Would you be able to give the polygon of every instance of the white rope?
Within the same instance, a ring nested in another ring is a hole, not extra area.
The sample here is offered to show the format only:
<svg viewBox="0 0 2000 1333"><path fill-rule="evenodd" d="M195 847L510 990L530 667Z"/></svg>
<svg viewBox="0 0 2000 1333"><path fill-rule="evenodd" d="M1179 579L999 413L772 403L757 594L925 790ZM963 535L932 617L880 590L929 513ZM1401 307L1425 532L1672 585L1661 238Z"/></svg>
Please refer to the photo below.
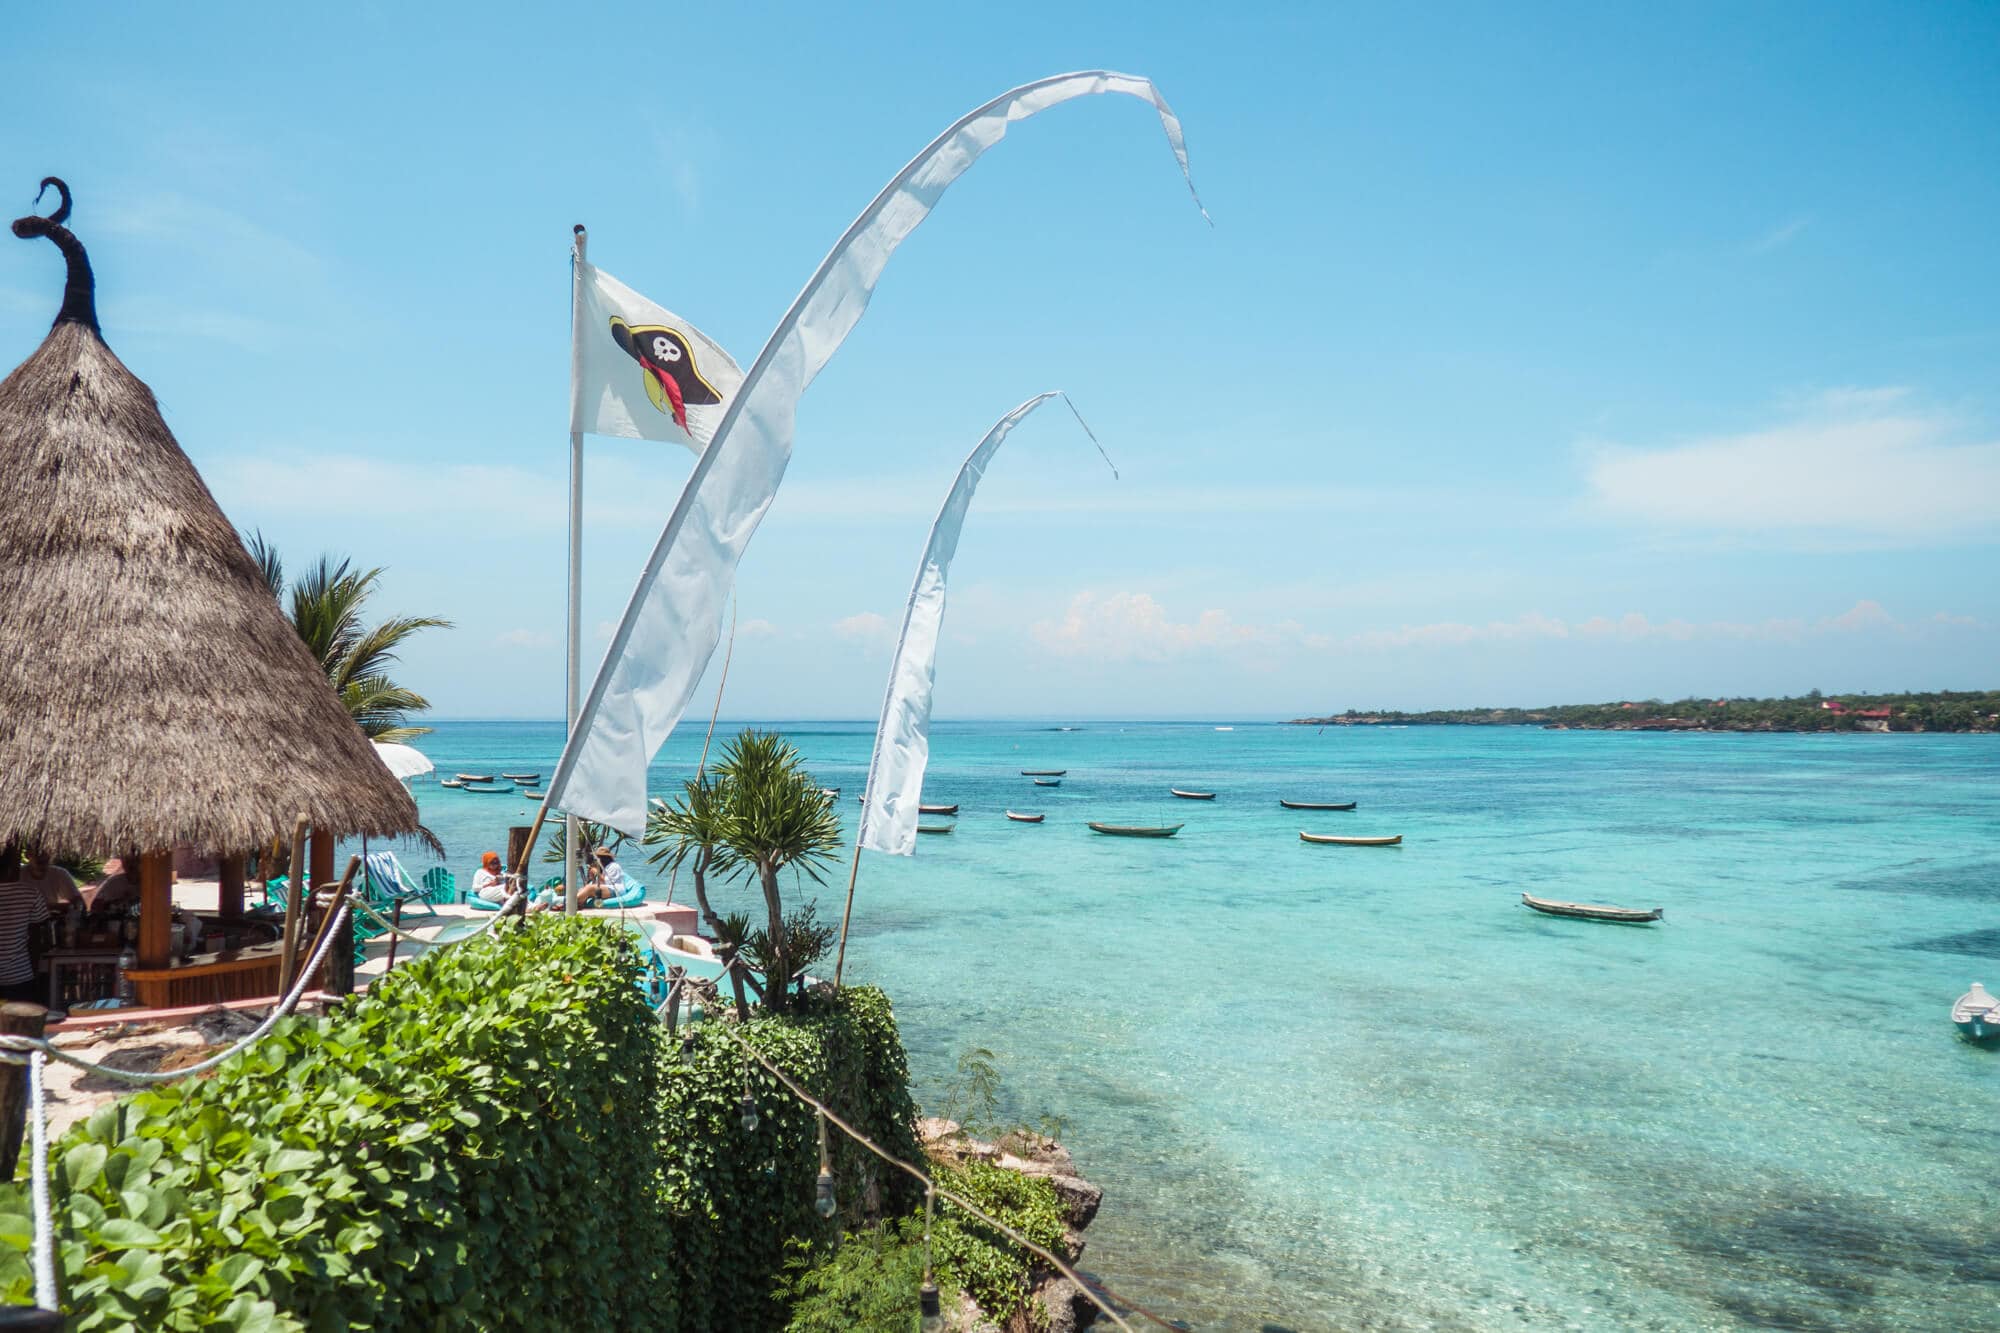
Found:
<svg viewBox="0 0 2000 1333"><path fill-rule="evenodd" d="M395 924L367 903L356 900L352 904L388 932L403 940L435 947L441 943L433 937L425 937ZM509 913L525 896L525 891L517 891L494 911L492 918L467 935L442 943L447 946L464 943L488 931Z"/></svg>
<svg viewBox="0 0 2000 1333"><path fill-rule="evenodd" d="M44 1091L45 1055L41 1050L30 1053L27 1072L30 1082L30 1114L32 1131L31 1194L35 1215L33 1265L36 1305L42 1309L52 1311L59 1309L54 1259L54 1225L51 1208L48 1172L48 1132Z"/></svg>
<svg viewBox="0 0 2000 1333"><path fill-rule="evenodd" d="M345 902L325 931L318 947L288 993L257 1028L221 1052L199 1063L171 1071L149 1073L122 1069L85 1060L54 1046L45 1039L0 1034L0 1059L10 1063L23 1063L22 1057L43 1054L85 1071L128 1083L148 1086L168 1083L205 1072L216 1067L269 1034L281 1020L293 1012L337 936L348 906Z"/></svg>

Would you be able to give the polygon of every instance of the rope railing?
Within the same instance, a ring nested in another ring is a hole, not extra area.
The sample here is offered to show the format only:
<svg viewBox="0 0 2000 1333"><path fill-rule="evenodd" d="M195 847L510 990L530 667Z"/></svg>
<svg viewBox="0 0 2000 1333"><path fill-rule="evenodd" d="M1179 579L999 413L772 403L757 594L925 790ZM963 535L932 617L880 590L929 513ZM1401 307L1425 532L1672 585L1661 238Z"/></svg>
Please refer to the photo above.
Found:
<svg viewBox="0 0 2000 1333"><path fill-rule="evenodd" d="M874 1155L921 1183L929 1196L942 1199L997 1230L1050 1265L1126 1333L1134 1332L1111 1302L1134 1311L1159 1327L1178 1330L1179 1326L1112 1291L1101 1282L1087 1281L1064 1261L961 1196L937 1184L925 1170L892 1155L812 1095L726 1023L712 1025L740 1047L792 1095L813 1108L820 1117ZM724 966L734 968L748 966L733 956Z"/></svg>

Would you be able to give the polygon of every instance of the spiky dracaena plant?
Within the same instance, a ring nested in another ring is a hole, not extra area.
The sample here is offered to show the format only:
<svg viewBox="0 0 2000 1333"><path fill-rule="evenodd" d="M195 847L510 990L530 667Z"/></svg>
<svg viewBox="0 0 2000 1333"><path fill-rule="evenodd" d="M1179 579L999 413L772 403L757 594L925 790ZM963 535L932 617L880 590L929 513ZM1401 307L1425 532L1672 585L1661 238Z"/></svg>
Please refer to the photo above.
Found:
<svg viewBox="0 0 2000 1333"><path fill-rule="evenodd" d="M645 840L660 847L652 859L662 867L688 864L695 880L697 901L712 932L723 938L722 924L706 897L708 875L753 877L762 893L768 918L758 948L766 973L762 988L765 1005L776 1011L788 1006L791 984L801 963L791 947L778 875L787 866L822 884L824 868L839 855L843 835L831 802L806 770L796 749L778 735L748 730L728 742L708 778L688 782L676 800L653 811Z"/></svg>
<svg viewBox="0 0 2000 1333"><path fill-rule="evenodd" d="M356 569L349 560L323 555L313 567L287 587L282 559L260 533L251 533L246 542L274 597L286 606L288 618L324 670L347 709L371 740L405 742L431 729L408 724L408 717L431 707L424 697L396 683L387 675L402 644L420 630L451 627L450 621L436 617L394 617L369 626L364 619L364 609L383 572L382 568Z"/></svg>

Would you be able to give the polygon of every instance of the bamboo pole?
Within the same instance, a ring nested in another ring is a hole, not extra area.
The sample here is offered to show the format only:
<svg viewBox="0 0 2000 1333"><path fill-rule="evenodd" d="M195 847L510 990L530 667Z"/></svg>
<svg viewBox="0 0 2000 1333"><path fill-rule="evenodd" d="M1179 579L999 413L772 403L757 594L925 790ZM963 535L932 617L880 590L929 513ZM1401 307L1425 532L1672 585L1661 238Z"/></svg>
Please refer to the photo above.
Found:
<svg viewBox="0 0 2000 1333"><path fill-rule="evenodd" d="M843 913L834 981L836 991L840 988L852 909L855 893L861 849L857 823L857 838Z"/></svg>
<svg viewBox="0 0 2000 1333"><path fill-rule="evenodd" d="M300 927L301 898L305 891L305 842L310 820L308 813L302 812L296 818L291 841L287 894L283 927L279 982L279 994L285 994L290 988L296 963L297 939Z"/></svg>
<svg viewBox="0 0 2000 1333"><path fill-rule="evenodd" d="M315 929L310 945L305 951L304 956L310 958L316 953L326 932L330 928L349 892L352 881L361 863L361 857L351 855L349 862L335 890L327 909ZM280 990L281 995L289 991L290 981L289 975Z"/></svg>

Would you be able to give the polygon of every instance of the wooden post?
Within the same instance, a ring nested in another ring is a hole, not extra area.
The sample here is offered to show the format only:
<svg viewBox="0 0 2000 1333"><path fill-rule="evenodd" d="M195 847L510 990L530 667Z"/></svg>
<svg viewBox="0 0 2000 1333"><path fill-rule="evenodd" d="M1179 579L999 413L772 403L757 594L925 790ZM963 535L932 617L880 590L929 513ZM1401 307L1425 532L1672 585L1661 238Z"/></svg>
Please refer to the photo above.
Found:
<svg viewBox="0 0 2000 1333"><path fill-rule="evenodd" d="M324 983L326 988L340 994L352 994L354 981L352 915L351 911L328 953ZM355 875L363 863L358 856L351 856L347 868L331 895L309 946L304 952L307 963L318 950L323 934L349 896ZM281 996L289 987L289 983L280 990Z"/></svg>
<svg viewBox="0 0 2000 1333"><path fill-rule="evenodd" d="M0 1064L0 1162L4 1162L8 1180L14 1177L21 1154L29 1096L26 1064ZM9 1035L41 1038L44 1034L48 1011L39 1005L20 1002L0 1003L0 1031Z"/></svg>
<svg viewBox="0 0 2000 1333"><path fill-rule="evenodd" d="M239 853L221 858L219 869L218 914L223 922L233 922L243 915L245 907L246 855Z"/></svg>
<svg viewBox="0 0 2000 1333"><path fill-rule="evenodd" d="M302 811L296 818L291 844L278 991L282 996L290 987L306 905L304 901L306 891L304 867L304 848L309 816Z"/></svg>
<svg viewBox="0 0 2000 1333"><path fill-rule="evenodd" d="M335 880L334 858L336 838L332 833L315 828L311 837L310 877L313 888L329 887Z"/></svg>
<svg viewBox="0 0 2000 1333"><path fill-rule="evenodd" d="M172 854L170 850L142 852L139 861L140 912L137 960L140 968L165 968L172 962Z"/></svg>
<svg viewBox="0 0 2000 1333"><path fill-rule="evenodd" d="M508 847L506 864L517 867L520 878L519 888L524 894L530 889L527 866L532 850L536 826L510 826L508 833ZM527 903L523 902L515 911L525 913Z"/></svg>

